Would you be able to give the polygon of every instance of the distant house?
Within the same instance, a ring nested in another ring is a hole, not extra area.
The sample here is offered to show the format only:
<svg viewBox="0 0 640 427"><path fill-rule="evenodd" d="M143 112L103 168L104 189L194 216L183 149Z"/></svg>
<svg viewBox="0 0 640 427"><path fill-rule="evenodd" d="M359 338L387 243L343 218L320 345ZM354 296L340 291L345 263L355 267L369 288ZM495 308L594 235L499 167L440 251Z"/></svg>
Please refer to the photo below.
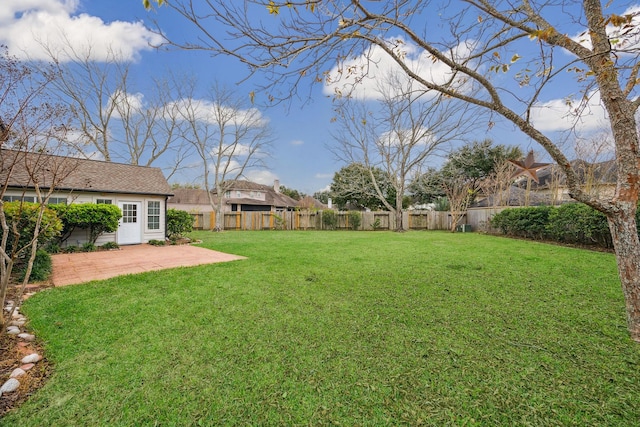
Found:
<svg viewBox="0 0 640 427"><path fill-rule="evenodd" d="M321 210L328 209L328 205L323 203L320 201L310 196L304 196L299 202L299 207L303 209L316 210Z"/></svg>
<svg viewBox="0 0 640 427"><path fill-rule="evenodd" d="M38 168L36 176L40 188L47 189L54 185L54 192L48 203L101 203L118 205L123 214L117 232L105 234L99 238L97 244L101 244L112 241L122 245L145 243L152 239L164 240L166 236L166 215L167 199L173 193L161 170L156 168L69 157L54 156L38 153L26 153L2 149L0 153L0 182L8 184L3 200L8 201L22 200L32 202L36 201L35 187L33 182L34 174L29 172L29 165L38 164L47 166ZM68 244L73 245L85 243L89 239L84 230L75 232L68 240ZM53 185L56 174L62 178ZM15 163L13 170L9 174L8 167Z"/></svg>
<svg viewBox="0 0 640 427"><path fill-rule="evenodd" d="M277 212L293 210L299 205L298 201L279 192L279 183L276 179L273 187L244 180L238 180L228 183L226 192L222 195L224 212L252 211L269 212ZM194 189L173 189L174 194L168 201L169 207L187 211L193 213L211 212L212 210L206 190ZM218 195L213 191L212 196L214 203L217 203Z"/></svg>
<svg viewBox="0 0 640 427"><path fill-rule="evenodd" d="M603 196L612 196L615 191L617 175L617 169L614 160L609 161L592 163L581 159L570 162L573 168L576 172L579 181L585 191L591 194ZM565 175L558 165L552 165L552 166L538 173L539 183L532 182L530 189L540 195L544 195L554 204L562 203L572 201L566 181ZM519 186L522 188L526 185L522 181Z"/></svg>
<svg viewBox="0 0 640 427"><path fill-rule="evenodd" d="M558 165L553 165L537 172L538 182L521 178L510 187L498 194L490 194L478 199L473 207L516 206L555 205L575 201L570 197L565 175ZM592 163L582 160L575 160L571 162L584 191L602 196L613 195L615 190L617 173L614 161Z"/></svg>

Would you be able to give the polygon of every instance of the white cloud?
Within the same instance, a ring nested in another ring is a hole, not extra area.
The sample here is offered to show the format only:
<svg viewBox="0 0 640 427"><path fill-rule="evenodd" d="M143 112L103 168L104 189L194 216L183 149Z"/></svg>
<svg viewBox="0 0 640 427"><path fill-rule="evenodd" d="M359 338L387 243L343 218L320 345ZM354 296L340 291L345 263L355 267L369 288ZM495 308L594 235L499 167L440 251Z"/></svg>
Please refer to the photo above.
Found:
<svg viewBox="0 0 640 427"><path fill-rule="evenodd" d="M599 92L589 92L585 105L581 100L563 99L556 99L534 105L531 111L531 121L540 131L559 131L575 129L579 132L584 132L607 128L608 118L606 113L601 103Z"/></svg>
<svg viewBox="0 0 640 427"><path fill-rule="evenodd" d="M382 93L394 93L393 88L397 91L403 90L410 81L406 74L395 61L379 46L373 44L368 51L335 67L330 71L328 80L324 86L324 94L342 96L348 94L359 99L379 99ZM429 53L420 49L415 45L400 38L388 39L388 45L394 49L404 60L407 67L427 80L439 84L445 84L452 76L452 70L441 61L434 61ZM448 55L458 59L468 57L472 49L471 42L463 42L454 49L448 52ZM466 90L464 82L460 80L455 82L453 86L462 91ZM390 78L400 79L399 86L397 80L392 82Z"/></svg>
<svg viewBox="0 0 640 427"><path fill-rule="evenodd" d="M161 37L151 32L140 22L117 21L106 23L100 18L83 13L78 15L79 0L2 0L0 11L0 43L8 46L10 53L22 59L51 60L48 49L62 61L68 59L66 52L71 51L97 61L105 61L114 55L125 61L137 60L142 51L151 49L150 44L158 44L162 41Z"/></svg>
<svg viewBox="0 0 640 427"><path fill-rule="evenodd" d="M275 180L279 177L270 171L264 170L254 170L246 173L246 178L250 181L260 184L267 185L273 185Z"/></svg>
<svg viewBox="0 0 640 427"><path fill-rule="evenodd" d="M203 123L214 124L222 123L231 126L240 126L244 128L262 126L268 123L269 119L263 116L261 112L255 108L251 108L244 110L235 109L217 104L208 100L188 99L181 99L168 105L168 111L176 108L183 113L185 117L192 118Z"/></svg>
<svg viewBox="0 0 640 427"><path fill-rule="evenodd" d="M129 93L121 91L117 91L109 97L109 104L115 104L116 108L114 112L114 117L121 117L120 111L128 111L134 114L143 111L144 103L144 95L141 93Z"/></svg>
<svg viewBox="0 0 640 427"><path fill-rule="evenodd" d="M304 144L304 141L300 140L292 140L290 144L294 146L300 146Z"/></svg>

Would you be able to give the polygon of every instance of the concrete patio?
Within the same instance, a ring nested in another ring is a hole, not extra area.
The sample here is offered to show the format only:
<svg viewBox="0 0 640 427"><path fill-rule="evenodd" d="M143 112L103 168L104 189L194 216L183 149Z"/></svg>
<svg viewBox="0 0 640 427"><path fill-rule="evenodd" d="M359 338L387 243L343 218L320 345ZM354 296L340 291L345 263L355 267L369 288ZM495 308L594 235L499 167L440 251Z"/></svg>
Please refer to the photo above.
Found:
<svg viewBox="0 0 640 427"><path fill-rule="evenodd" d="M140 245L123 246L118 250L103 251L82 253L57 254L52 256L53 268L52 281L54 286L63 286L111 278L121 275L132 274L178 267L185 267L246 259L245 257L224 253L190 245L156 246L142 244Z"/></svg>

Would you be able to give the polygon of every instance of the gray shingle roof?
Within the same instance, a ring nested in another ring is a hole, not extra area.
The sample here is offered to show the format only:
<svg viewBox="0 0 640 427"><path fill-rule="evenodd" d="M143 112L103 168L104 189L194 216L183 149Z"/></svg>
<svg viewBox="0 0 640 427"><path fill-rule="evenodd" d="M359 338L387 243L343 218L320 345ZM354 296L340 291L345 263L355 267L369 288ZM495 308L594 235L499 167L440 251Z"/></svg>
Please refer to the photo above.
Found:
<svg viewBox="0 0 640 427"><path fill-rule="evenodd" d="M160 168L148 167L70 157L55 156L39 153L28 153L2 149L0 153L0 182L4 183L8 179L9 186L23 188L34 188L34 183L32 177L35 176L41 188L50 188L52 184L59 190L69 190L108 193L121 193L155 195L171 195L173 192ZM7 177L9 168L14 164L12 173ZM36 175L29 172L37 169Z"/></svg>
<svg viewBox="0 0 640 427"><path fill-rule="evenodd" d="M284 194L275 192L274 187L243 180L229 181L225 182L226 190L232 192L237 190L246 191L261 191L265 193L265 200L260 200L249 198L225 198L224 203L229 205L232 204L241 204L259 206L273 206L279 208L289 208L299 206L300 202ZM200 204L208 204L209 202L206 190L196 189L174 189L174 196L169 199L169 203ZM217 195L212 191L214 199L217 199Z"/></svg>

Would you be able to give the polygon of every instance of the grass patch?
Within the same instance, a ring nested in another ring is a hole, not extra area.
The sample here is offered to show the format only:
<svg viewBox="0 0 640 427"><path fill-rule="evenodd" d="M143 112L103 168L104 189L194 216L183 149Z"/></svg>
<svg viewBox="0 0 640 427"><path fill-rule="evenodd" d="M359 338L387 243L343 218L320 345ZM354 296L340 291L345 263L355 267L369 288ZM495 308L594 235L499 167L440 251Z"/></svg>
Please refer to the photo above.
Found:
<svg viewBox="0 0 640 427"><path fill-rule="evenodd" d="M37 336L43 340L55 373L46 385L22 407L0 420L0 424L16 426L47 425L438 425L638 425L640 410L640 348L628 338L622 297L613 255L471 233L417 232L403 233L327 232L193 232L205 247L249 257L242 261L135 275L40 292L23 307Z"/></svg>

